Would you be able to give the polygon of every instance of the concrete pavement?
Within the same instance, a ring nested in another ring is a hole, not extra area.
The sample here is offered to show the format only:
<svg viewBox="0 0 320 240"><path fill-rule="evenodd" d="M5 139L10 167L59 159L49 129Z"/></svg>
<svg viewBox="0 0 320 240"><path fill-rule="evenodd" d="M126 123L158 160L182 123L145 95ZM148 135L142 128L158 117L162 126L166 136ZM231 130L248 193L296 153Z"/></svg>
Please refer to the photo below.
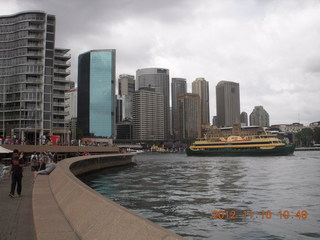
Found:
<svg viewBox="0 0 320 240"><path fill-rule="evenodd" d="M11 178L6 177L5 179L0 181L0 240L35 240L35 234L33 217L32 208L32 195L33 183L32 185L33 173L31 172L30 167L24 168L22 183L22 198L12 198L8 196L10 191L11 183Z"/></svg>

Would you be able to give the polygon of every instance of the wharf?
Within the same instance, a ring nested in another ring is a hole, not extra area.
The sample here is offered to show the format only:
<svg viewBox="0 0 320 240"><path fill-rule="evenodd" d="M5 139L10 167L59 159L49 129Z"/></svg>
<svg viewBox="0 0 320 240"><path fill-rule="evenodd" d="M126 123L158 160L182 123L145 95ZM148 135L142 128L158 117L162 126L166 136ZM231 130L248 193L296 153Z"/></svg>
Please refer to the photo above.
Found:
<svg viewBox="0 0 320 240"><path fill-rule="evenodd" d="M32 197L33 183L32 185L33 175L29 167L24 167L24 176L22 180L22 197L18 198L12 198L8 196L10 191L11 183L11 178L7 177L0 181L0 240L35 240L35 231L33 218L32 203Z"/></svg>
<svg viewBox="0 0 320 240"><path fill-rule="evenodd" d="M295 151L320 151L320 147L297 147L299 148L295 148Z"/></svg>
<svg viewBox="0 0 320 240"><path fill-rule="evenodd" d="M34 151L38 153L40 153L44 151L49 151L53 152L57 154L57 160L59 161L63 159L77 156L81 156L84 152L89 153L92 155L101 154L117 153L119 152L119 148L115 146L102 147L92 146L59 146L39 145L9 145L5 144L1 146L7 149L12 150L17 149L18 151L22 151L25 153L25 157L29 158ZM8 162L11 158L11 154L3 154L1 159L1 163L8 164Z"/></svg>

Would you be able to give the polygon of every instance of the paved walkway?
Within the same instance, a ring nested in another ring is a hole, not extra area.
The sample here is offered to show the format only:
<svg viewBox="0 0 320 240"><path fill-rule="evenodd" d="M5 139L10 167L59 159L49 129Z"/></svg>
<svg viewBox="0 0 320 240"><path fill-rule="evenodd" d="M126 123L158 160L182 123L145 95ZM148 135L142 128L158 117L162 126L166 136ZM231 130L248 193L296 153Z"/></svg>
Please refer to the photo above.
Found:
<svg viewBox="0 0 320 240"><path fill-rule="evenodd" d="M10 189L11 183L11 179L7 178L0 181L0 240L34 240L35 236L33 219L32 208L32 192L33 186L32 182L33 174L30 169L30 167L26 167L24 170L24 176L22 180L22 197L14 199L8 196Z"/></svg>

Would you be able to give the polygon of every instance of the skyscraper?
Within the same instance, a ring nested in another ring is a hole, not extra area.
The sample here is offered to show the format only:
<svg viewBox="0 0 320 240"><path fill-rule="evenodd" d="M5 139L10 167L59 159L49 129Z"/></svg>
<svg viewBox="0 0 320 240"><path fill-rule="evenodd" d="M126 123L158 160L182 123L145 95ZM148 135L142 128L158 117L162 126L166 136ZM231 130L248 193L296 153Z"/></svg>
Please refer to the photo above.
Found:
<svg viewBox="0 0 320 240"><path fill-rule="evenodd" d="M246 112L242 112L240 115L240 120L241 126L248 126L248 116Z"/></svg>
<svg viewBox="0 0 320 240"><path fill-rule="evenodd" d="M185 93L185 94L179 96L178 99L178 112L177 117L178 115L177 123L178 133L179 139L193 139L201 137L201 103L200 98L198 94Z"/></svg>
<svg viewBox="0 0 320 240"><path fill-rule="evenodd" d="M132 120L132 114L133 108L132 110L133 97L135 90L135 82L134 77L133 75L121 74L120 76L119 74L118 85L119 93L119 97L118 99L120 100L121 106L118 107L121 112L121 119L119 118L120 121L131 120Z"/></svg>
<svg viewBox="0 0 320 240"><path fill-rule="evenodd" d="M240 102L239 83L232 82L226 81L221 81L217 84L216 89L216 95L217 117L217 121L218 127L229 127L236 123L240 124Z"/></svg>
<svg viewBox="0 0 320 240"><path fill-rule="evenodd" d="M134 126L133 131L134 139L139 140L164 140L164 130L163 95L152 88L141 88L135 92L133 100L133 118Z"/></svg>
<svg viewBox="0 0 320 240"><path fill-rule="evenodd" d="M66 94L66 100L67 110L69 114L68 115L66 118L66 120L70 120L72 118L77 118L77 114L78 106L77 108L78 92L77 94L78 90L76 89L70 89Z"/></svg>
<svg viewBox="0 0 320 240"><path fill-rule="evenodd" d="M177 125L178 113L178 97L186 93L187 92L187 88L186 79L182 78L172 78L171 88L172 104L172 120L171 118L172 124L172 132L175 137L178 136L178 129Z"/></svg>
<svg viewBox="0 0 320 240"><path fill-rule="evenodd" d="M79 55L78 62L78 125L82 130L85 136L108 137L114 137L115 113L115 74L116 50L102 49L104 50L93 50Z"/></svg>
<svg viewBox="0 0 320 240"><path fill-rule="evenodd" d="M263 106L255 106L251 114L250 115L250 126L257 126L264 127L268 127L270 126L269 121L269 115L265 109L264 110Z"/></svg>
<svg viewBox="0 0 320 240"><path fill-rule="evenodd" d="M210 115L209 110L209 83L203 78L196 78L196 80L192 82L192 93L197 94L200 96L201 106L201 120L203 125L205 125L210 124L210 120L209 115Z"/></svg>
<svg viewBox="0 0 320 240"><path fill-rule="evenodd" d="M164 96L163 97L163 101L162 105L158 104L160 106L162 106L163 110L164 132L165 140L169 137L170 122L169 121L170 114L169 103L169 94L170 96L169 87L169 71L168 69L158 68L145 68L143 69L138 69L136 73L136 90L138 90L143 87L154 88L155 92L159 93Z"/></svg>
<svg viewBox="0 0 320 240"><path fill-rule="evenodd" d="M30 143L39 143L39 138L45 135L49 135L58 134L65 137L65 117L67 114L65 110L65 92L69 90L71 81L66 78L70 73L68 69L71 65L68 61L70 58L69 50L55 48L55 36L56 20L55 16L41 11L29 11L7 16L0 16L0 120L1 124L0 131L2 136L15 138L24 140Z"/></svg>

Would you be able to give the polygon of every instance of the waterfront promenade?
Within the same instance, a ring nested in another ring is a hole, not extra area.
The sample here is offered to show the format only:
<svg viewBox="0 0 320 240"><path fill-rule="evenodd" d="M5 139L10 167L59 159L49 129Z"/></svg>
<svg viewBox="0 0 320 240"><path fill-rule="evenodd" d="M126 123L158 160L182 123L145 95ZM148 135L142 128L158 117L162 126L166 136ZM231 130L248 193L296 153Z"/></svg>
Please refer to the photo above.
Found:
<svg viewBox="0 0 320 240"><path fill-rule="evenodd" d="M32 192L33 186L32 182L33 176L29 166L24 169L24 176L22 182L22 198L12 198L8 196L10 189L11 182L11 178L6 178L0 182L0 240L34 240L35 238L34 224L33 220L32 205Z"/></svg>
<svg viewBox="0 0 320 240"><path fill-rule="evenodd" d="M133 154L123 154L117 153L111 154L83 156L61 160L55 169L50 175L38 176L34 184L32 184L32 174L29 167L24 169L23 188L23 197L13 199L8 196L11 182L8 178L0 182L0 234L0 240L27 239L36 239L41 240L56 239L126 239L130 240L141 239L164 239L171 240L184 238L156 224L109 200L90 188L85 184L79 180L76 176L100 169L125 165L130 164Z"/></svg>

